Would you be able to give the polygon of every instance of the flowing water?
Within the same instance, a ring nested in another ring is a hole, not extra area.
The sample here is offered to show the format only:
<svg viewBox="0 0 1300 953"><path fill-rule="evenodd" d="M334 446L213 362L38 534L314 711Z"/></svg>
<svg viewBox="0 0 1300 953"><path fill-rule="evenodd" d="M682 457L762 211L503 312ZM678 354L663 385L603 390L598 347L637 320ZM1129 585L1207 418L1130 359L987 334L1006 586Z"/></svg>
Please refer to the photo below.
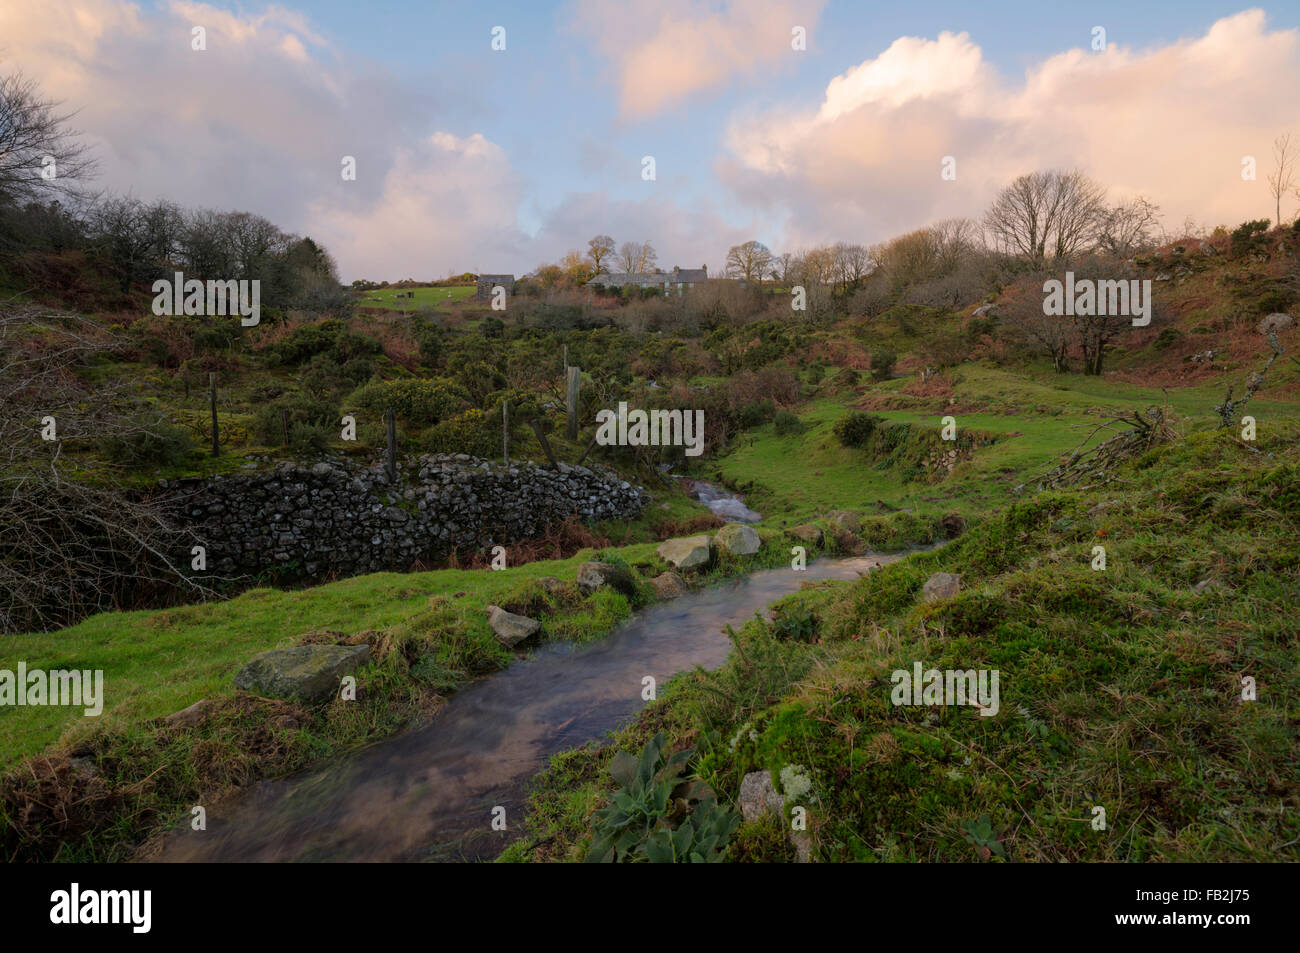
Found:
<svg viewBox="0 0 1300 953"><path fill-rule="evenodd" d="M808 580L849 579L907 554L816 561L800 572L787 568L761 571L646 608L594 645L547 644L495 674L456 693L428 726L379 742L323 765L280 780L262 782L228 805L209 808L206 831L177 830L164 841L157 861L369 861L477 860L492 858L514 837L523 815L527 780L544 767L550 755L600 737L623 724L642 706L642 677L652 675L661 687L673 674L699 666L712 669L722 664L731 648L723 626L739 624ZM508 831L491 831L492 810L505 807Z"/></svg>
<svg viewBox="0 0 1300 953"><path fill-rule="evenodd" d="M702 481L694 481L690 489L691 495L702 503L716 515L725 521L749 523L758 523L762 518L760 514L746 506L740 496L722 488Z"/></svg>

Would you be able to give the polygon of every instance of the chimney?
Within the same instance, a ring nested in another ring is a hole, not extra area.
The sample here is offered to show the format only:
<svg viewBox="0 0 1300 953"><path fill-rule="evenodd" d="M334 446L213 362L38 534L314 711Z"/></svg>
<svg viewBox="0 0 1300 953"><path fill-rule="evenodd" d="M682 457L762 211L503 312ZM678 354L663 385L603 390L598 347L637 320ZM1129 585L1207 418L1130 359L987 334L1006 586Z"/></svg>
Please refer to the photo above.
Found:
<svg viewBox="0 0 1300 953"><path fill-rule="evenodd" d="M707 264L702 265L702 271L705 277L707 278Z"/></svg>
<svg viewBox="0 0 1300 953"><path fill-rule="evenodd" d="M673 269L673 276L675 281L679 276L680 267L675 265Z"/></svg>

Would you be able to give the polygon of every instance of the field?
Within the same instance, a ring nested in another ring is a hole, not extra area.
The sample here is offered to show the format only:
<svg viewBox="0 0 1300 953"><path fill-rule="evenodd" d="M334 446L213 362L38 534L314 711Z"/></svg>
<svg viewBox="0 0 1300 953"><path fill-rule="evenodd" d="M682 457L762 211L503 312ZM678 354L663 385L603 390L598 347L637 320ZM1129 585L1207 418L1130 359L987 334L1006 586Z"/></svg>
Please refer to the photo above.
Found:
<svg viewBox="0 0 1300 953"><path fill-rule="evenodd" d="M414 310L421 307L438 307L456 303L473 297L477 288L473 286L455 286L451 287L416 287L403 289L391 288L383 288L362 292L358 303L363 307L371 307L398 310ZM397 299L397 293L413 294L412 298Z"/></svg>

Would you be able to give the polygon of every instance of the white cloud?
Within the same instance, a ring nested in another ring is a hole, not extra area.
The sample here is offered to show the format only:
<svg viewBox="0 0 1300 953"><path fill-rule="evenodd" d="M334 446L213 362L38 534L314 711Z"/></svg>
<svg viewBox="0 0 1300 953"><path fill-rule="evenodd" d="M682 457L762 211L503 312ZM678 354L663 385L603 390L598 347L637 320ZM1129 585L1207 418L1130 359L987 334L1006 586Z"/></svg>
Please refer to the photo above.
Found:
<svg viewBox="0 0 1300 953"><path fill-rule="evenodd" d="M694 93L717 88L737 77L753 77L761 69L780 68L783 62L793 67L794 57L805 54L792 50L792 30L802 26L810 38L817 24L825 0L731 0L720 5L691 0L662 0L650 5L638 0L577 0L571 23L572 30L593 36L597 49L616 64L621 114L626 118L645 118L686 101Z"/></svg>
<svg viewBox="0 0 1300 953"><path fill-rule="evenodd" d="M1018 83L999 77L970 36L944 33L934 40L907 37L828 82L822 103L735 117L727 135L729 154L718 162L719 173L743 201L782 216L791 245L845 238L872 242L952 215L979 215L997 189L1018 174L1036 169L1080 167L1109 187L1114 198L1143 194L1162 205L1168 222L1179 223L1189 214L1202 222L1231 224L1272 211L1262 171L1256 183L1240 180L1241 156L1253 153L1263 170L1271 160L1271 141L1296 123L1293 91L1300 88L1300 31L1268 29L1264 12L1251 10L1218 21L1203 36L1141 51L1112 44L1106 52L1067 50L1031 67ZM940 179L943 156L956 158L957 181Z"/></svg>

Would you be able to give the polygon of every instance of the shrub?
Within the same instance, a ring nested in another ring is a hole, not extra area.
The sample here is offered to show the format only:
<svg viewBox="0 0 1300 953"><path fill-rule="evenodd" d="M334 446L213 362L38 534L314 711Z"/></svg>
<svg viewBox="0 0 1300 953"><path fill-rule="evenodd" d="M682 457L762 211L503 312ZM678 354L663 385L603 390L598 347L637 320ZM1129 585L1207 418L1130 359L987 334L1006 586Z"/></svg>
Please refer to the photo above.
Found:
<svg viewBox="0 0 1300 953"><path fill-rule="evenodd" d="M873 378L879 381L889 379L892 375L898 357L895 353L886 349L882 349L873 353L870 363L871 370Z"/></svg>
<svg viewBox="0 0 1300 953"><path fill-rule="evenodd" d="M772 419L775 409L773 402L769 399L746 404L738 415L738 422L741 429L749 429L757 427Z"/></svg>
<svg viewBox="0 0 1300 953"><path fill-rule="evenodd" d="M845 367L838 371L834 379L835 386L844 387L855 387L859 384L860 378L859 372L853 368Z"/></svg>
<svg viewBox="0 0 1300 953"><path fill-rule="evenodd" d="M145 414L129 420L126 432L104 438L100 444L101 451L110 463L135 469L150 467L169 467L180 463L193 445L192 437L187 429L157 415Z"/></svg>
<svg viewBox="0 0 1300 953"><path fill-rule="evenodd" d="M286 446L299 451L304 451L323 448L332 436L332 426L337 421L335 405L327 400L314 399L306 395L296 395L260 405L254 415L252 430L254 437L262 446Z"/></svg>
<svg viewBox="0 0 1300 953"><path fill-rule="evenodd" d="M1231 232L1230 253L1234 256L1242 256L1257 248L1259 240L1268 229L1271 220L1265 219L1244 222Z"/></svg>
<svg viewBox="0 0 1300 953"><path fill-rule="evenodd" d="M776 413L773 418L774 429L777 436L791 436L803 433L806 429L798 417L790 411L782 410Z"/></svg>
<svg viewBox="0 0 1300 953"><path fill-rule="evenodd" d="M1168 327L1160 332L1153 344L1153 347L1158 350L1163 350L1168 348L1181 339L1182 335L1180 331L1174 328Z"/></svg>
<svg viewBox="0 0 1300 953"><path fill-rule="evenodd" d="M463 453L480 457L491 457L501 449L500 432L495 427L496 417L490 418L481 410L473 408L438 424L431 429L428 442L430 451L436 453Z"/></svg>
<svg viewBox="0 0 1300 953"><path fill-rule="evenodd" d="M853 448L862 448L870 438L876 427L883 423L883 418L860 411L853 411L836 423L834 430L835 435L843 446Z"/></svg>
<svg viewBox="0 0 1300 953"><path fill-rule="evenodd" d="M463 390L445 379L405 378L364 386L352 395L350 402L362 410L380 414L391 409L402 419L418 426L426 426L436 424L463 409L467 402Z"/></svg>

